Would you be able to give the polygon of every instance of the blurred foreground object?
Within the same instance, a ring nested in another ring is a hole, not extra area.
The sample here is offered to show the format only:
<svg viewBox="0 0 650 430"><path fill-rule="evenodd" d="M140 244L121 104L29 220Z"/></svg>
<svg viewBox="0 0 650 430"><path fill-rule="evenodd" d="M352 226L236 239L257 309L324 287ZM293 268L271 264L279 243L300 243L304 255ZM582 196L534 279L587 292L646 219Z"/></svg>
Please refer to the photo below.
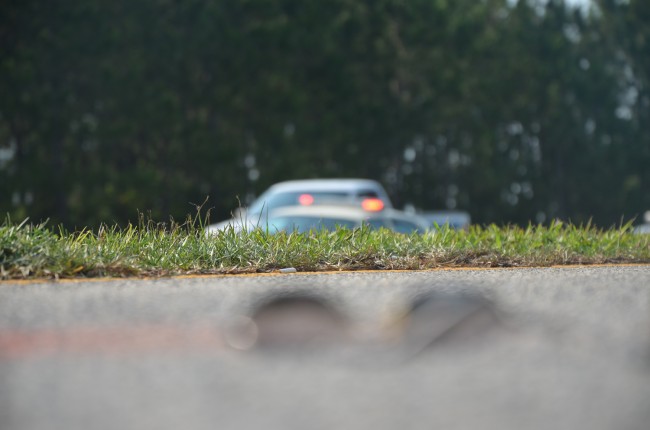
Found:
<svg viewBox="0 0 650 430"><path fill-rule="evenodd" d="M503 332L505 328L493 305L482 297L476 295L432 293L417 298L412 302L404 317L396 319L399 350L408 357L413 357L426 350L438 345L458 345L463 344L475 346L490 340L492 335Z"/></svg>
<svg viewBox="0 0 650 430"><path fill-rule="evenodd" d="M331 350L354 350L366 361L370 358L385 364L389 363L396 364L414 358L423 352L436 346L447 347L463 345L474 347L489 344L495 339L494 335L505 332L505 327L492 304L480 296L461 294L427 294L416 298L404 307L398 304L391 307L392 316L386 325L364 326L350 323L336 305L325 298L305 292L272 295L261 300L249 315L241 318L233 331L235 342L228 342L237 349L249 349L254 347L262 351L289 353Z"/></svg>
<svg viewBox="0 0 650 430"><path fill-rule="evenodd" d="M251 317L257 328L257 347L266 349L281 350L310 350L329 346L340 342L346 338L346 322L344 317L322 298L303 293L302 294L282 295L273 296L261 302L254 311Z"/></svg>

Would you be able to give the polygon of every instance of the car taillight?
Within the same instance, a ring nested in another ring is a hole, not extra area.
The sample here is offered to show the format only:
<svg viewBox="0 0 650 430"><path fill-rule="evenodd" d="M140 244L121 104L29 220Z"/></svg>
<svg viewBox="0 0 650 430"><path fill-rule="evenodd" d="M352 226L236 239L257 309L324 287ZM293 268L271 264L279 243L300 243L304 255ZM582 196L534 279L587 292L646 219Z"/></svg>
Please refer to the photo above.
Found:
<svg viewBox="0 0 650 430"><path fill-rule="evenodd" d="M312 195L308 194L303 194L298 197L298 201L300 205L307 206L312 205L314 201L314 197Z"/></svg>
<svg viewBox="0 0 650 430"><path fill-rule="evenodd" d="M369 199L364 199L361 203L362 208L367 211L375 212L380 211L384 209L384 203L382 200L374 198L367 198Z"/></svg>

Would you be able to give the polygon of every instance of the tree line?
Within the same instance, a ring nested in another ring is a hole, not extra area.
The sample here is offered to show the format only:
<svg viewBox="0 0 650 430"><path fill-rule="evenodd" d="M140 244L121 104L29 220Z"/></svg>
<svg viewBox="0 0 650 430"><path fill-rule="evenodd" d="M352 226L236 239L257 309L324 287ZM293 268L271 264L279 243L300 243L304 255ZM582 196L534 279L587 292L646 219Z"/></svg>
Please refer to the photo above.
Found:
<svg viewBox="0 0 650 430"><path fill-rule="evenodd" d="M133 221L140 210L157 219L182 218L208 196L213 220L225 218L239 202L245 203L276 181L313 177L364 177L377 179L386 186L399 207L408 204L424 209L468 210L476 222L516 223L547 222L554 218L609 225L650 210L650 45L650 1L596 0L589 9L571 7L562 1L464 0L140 0L86 1L6 0L0 12L0 211L17 220L26 218L74 227Z"/></svg>

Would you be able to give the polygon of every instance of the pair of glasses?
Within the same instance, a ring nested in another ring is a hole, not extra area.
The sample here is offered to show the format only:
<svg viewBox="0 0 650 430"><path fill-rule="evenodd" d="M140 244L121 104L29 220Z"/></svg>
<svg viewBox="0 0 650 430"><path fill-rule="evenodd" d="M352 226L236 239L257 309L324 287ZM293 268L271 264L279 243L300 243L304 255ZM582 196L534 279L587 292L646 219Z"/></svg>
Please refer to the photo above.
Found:
<svg viewBox="0 0 650 430"><path fill-rule="evenodd" d="M268 296L258 301L247 315L239 316L226 332L227 343L235 349L277 353L315 352L319 354L326 350L339 349L370 349L374 351L389 351L408 357L413 357L435 346L452 343L471 343L482 338L485 334L503 330L502 318L492 303L477 295L451 294L428 294L417 297L405 308L395 309L386 323L379 327L361 329L354 324L328 299L305 292Z"/></svg>

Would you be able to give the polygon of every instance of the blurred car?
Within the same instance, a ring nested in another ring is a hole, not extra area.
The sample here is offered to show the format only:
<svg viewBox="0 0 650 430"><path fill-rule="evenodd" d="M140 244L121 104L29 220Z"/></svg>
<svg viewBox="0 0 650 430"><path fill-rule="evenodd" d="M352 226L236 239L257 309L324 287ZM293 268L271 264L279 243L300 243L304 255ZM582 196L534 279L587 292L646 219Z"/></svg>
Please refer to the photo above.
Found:
<svg viewBox="0 0 650 430"><path fill-rule="evenodd" d="M247 208L235 211L233 218L210 226L214 230L222 229L231 226L246 225L268 215L269 212L281 207L294 206L327 205L361 205L365 201L375 203L367 203L382 207L379 209L391 209L393 206L387 193L380 183L374 180L362 179L308 179L281 182L272 186L261 195Z"/></svg>
<svg viewBox="0 0 650 430"><path fill-rule="evenodd" d="M365 199L366 207L372 206L378 210L369 210L361 206L347 205L303 205L279 207L255 218L248 218L243 222L232 225L235 230L260 228L273 233L280 231L295 231L301 233L323 229L332 231L338 228L354 229L366 225L373 229L386 228L397 232L409 234L415 232L424 233L427 229L427 222L411 215L391 208L387 209L378 209L382 203L377 199ZM208 234L213 233L220 229L210 225L207 230Z"/></svg>

